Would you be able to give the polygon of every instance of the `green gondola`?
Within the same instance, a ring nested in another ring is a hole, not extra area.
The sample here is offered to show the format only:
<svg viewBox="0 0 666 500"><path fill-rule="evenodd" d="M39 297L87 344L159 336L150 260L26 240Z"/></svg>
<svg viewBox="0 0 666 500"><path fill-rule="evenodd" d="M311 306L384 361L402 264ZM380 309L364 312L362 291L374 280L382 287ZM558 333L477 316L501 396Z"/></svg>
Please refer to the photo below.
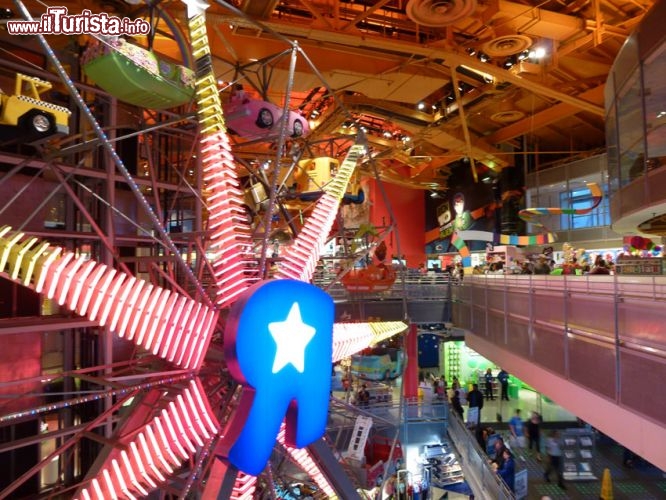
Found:
<svg viewBox="0 0 666 500"><path fill-rule="evenodd" d="M83 55L82 66L87 76L100 87L123 102L150 109L165 109L182 105L193 99L195 81L194 72L187 67L159 59L153 52L129 43L122 39L97 42L90 46Z"/></svg>

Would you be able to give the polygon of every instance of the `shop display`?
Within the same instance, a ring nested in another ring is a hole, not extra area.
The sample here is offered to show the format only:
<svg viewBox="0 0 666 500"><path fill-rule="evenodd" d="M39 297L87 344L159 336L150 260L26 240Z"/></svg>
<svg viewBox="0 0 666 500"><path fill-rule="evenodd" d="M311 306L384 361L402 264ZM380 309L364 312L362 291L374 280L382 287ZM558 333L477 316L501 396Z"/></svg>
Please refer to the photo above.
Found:
<svg viewBox="0 0 666 500"><path fill-rule="evenodd" d="M405 360L404 352L401 349L377 347L366 351L361 354L356 354L351 357L351 364L350 371L352 375L361 379L369 381L388 381L393 380L401 376Z"/></svg>
<svg viewBox="0 0 666 500"><path fill-rule="evenodd" d="M615 273L623 275L663 275L663 258L649 257L645 258L620 256L617 260L615 266Z"/></svg>
<svg viewBox="0 0 666 500"><path fill-rule="evenodd" d="M594 474L592 466L592 460L594 456L594 432L586 429L566 429L562 434L563 474L565 480L596 480L597 478Z"/></svg>
<svg viewBox="0 0 666 500"><path fill-rule="evenodd" d="M456 455L447 443L441 444L429 445L425 446L422 456L424 463L424 468L429 470L432 485L439 488L443 488L450 485L462 482L464 479L463 471Z"/></svg>
<svg viewBox="0 0 666 500"><path fill-rule="evenodd" d="M500 399L500 385L497 379L497 374L493 374L493 378L491 383L492 397L495 399ZM486 388L485 371L478 371L477 376L476 382L484 395L484 398L486 398Z"/></svg>
<svg viewBox="0 0 666 500"><path fill-rule="evenodd" d="M446 350L446 370L445 375L446 379L451 381L455 378L460 378L460 358L461 356L459 342L448 342L445 344Z"/></svg>

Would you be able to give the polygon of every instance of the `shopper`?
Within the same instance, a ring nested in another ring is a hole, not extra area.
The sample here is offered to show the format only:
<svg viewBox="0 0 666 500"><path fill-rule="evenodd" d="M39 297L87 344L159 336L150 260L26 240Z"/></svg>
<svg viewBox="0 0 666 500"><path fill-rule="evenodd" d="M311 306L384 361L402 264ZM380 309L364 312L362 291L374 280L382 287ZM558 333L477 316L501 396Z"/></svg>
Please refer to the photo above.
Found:
<svg viewBox="0 0 666 500"><path fill-rule="evenodd" d="M362 384L362 385L357 394L357 400L358 406L365 407L369 406L370 395L366 384Z"/></svg>
<svg viewBox="0 0 666 500"><path fill-rule="evenodd" d="M493 381L494 377L493 377L491 368L488 368L484 376L485 382L485 393L486 399L494 400L493 389Z"/></svg>
<svg viewBox="0 0 666 500"><path fill-rule="evenodd" d="M509 401L508 392L508 386L509 374L503 369L501 369L497 376L499 382L501 387L501 400Z"/></svg>
<svg viewBox="0 0 666 500"><path fill-rule="evenodd" d="M460 401L460 394L458 390L455 390L453 395L451 399L451 406L454 412L458 414L460 417L462 421L463 419L464 410L463 408Z"/></svg>
<svg viewBox="0 0 666 500"><path fill-rule="evenodd" d="M460 384L457 376L453 376L451 387L451 391L454 391L460 389Z"/></svg>
<svg viewBox="0 0 666 500"><path fill-rule="evenodd" d="M502 465L497 469L497 473L502 479L511 491L514 492L515 486L515 462L511 451L506 448L502 449L502 458L503 456Z"/></svg>
<svg viewBox="0 0 666 500"><path fill-rule="evenodd" d="M559 487L566 490L564 483L561 465L561 460L562 452L559 440L559 434L557 430L552 430L545 442L546 453L548 457L548 463L544 475L544 479L548 482L550 482L550 476L553 471L556 473Z"/></svg>
<svg viewBox="0 0 666 500"><path fill-rule="evenodd" d="M537 412L533 410L526 426L528 441L528 450L530 453L533 447L534 447L536 454L536 460L541 462L541 442L540 438L541 430L541 424L542 420L541 415Z"/></svg>
<svg viewBox="0 0 666 500"><path fill-rule="evenodd" d="M524 423L521 417L521 410L516 408L515 415L509 420L509 427L511 435L511 445L513 448L515 453L520 455L521 460L525 461L524 454L524 449L526 445L526 439L524 429Z"/></svg>
<svg viewBox="0 0 666 500"><path fill-rule="evenodd" d="M423 372L420 372L419 377L419 392L421 396L421 415L424 417L428 416L432 416L432 404L434 396L434 388L433 384Z"/></svg>
<svg viewBox="0 0 666 500"><path fill-rule="evenodd" d="M468 423L473 426L477 426L480 425L481 419L481 410L483 406L483 396L481 392L478 388L478 384L473 384L472 389L468 394L467 397L469 409L468 412Z"/></svg>

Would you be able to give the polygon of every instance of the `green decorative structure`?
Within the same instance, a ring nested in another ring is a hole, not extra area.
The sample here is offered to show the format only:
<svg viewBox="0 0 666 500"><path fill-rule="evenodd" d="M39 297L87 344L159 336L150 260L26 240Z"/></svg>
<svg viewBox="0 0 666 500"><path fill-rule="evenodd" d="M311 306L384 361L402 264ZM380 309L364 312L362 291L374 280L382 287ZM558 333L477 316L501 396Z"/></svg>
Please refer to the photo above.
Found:
<svg viewBox="0 0 666 500"><path fill-rule="evenodd" d="M83 69L87 76L100 87L123 102L150 109L163 109L175 107L188 103L194 96L195 75L193 71L187 67L159 59L153 52L120 39L106 39L92 44L84 54L82 62Z"/></svg>

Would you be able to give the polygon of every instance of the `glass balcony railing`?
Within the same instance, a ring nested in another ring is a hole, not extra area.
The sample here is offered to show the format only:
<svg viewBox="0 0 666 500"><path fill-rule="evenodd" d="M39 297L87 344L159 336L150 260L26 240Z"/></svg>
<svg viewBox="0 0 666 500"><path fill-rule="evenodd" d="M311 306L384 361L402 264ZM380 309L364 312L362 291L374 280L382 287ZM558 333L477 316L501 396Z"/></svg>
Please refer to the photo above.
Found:
<svg viewBox="0 0 666 500"><path fill-rule="evenodd" d="M468 330L490 342L606 398L631 411L666 426L666 402L661 398L655 398L653 392L666 377L666 276L598 276L483 275L466 278L460 286L452 287L452 309L454 325Z"/></svg>

